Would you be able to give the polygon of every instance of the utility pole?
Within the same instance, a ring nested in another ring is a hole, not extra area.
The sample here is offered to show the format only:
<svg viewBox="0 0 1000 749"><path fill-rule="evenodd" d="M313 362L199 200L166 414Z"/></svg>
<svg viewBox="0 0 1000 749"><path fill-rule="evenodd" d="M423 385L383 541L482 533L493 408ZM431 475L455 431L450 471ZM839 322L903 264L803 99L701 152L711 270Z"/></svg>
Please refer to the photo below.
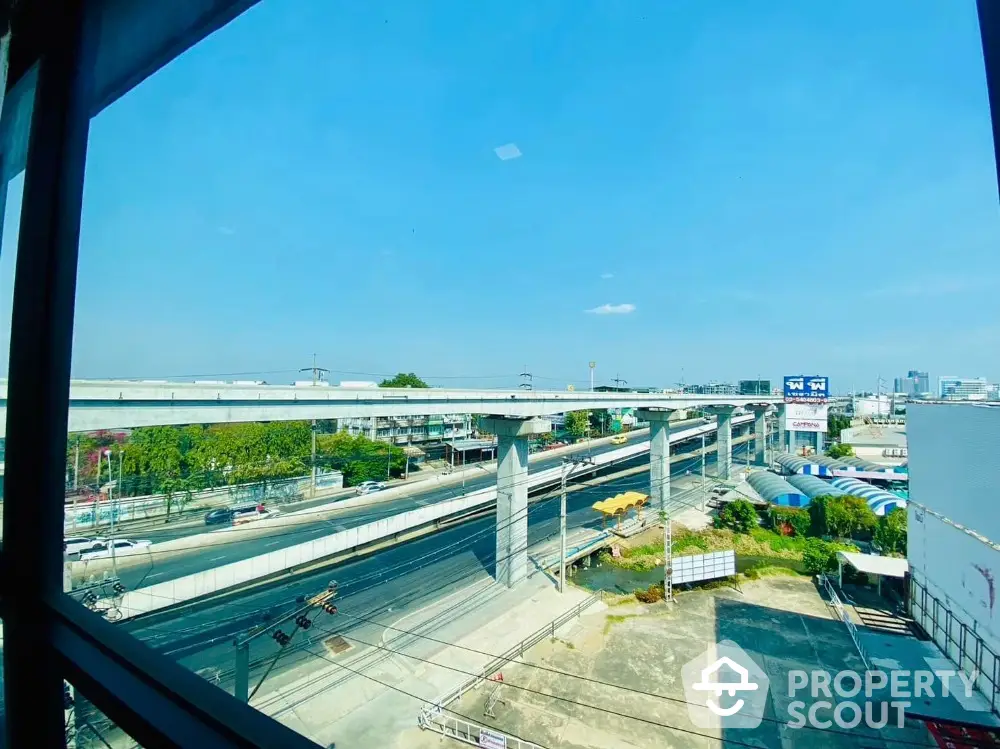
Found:
<svg viewBox="0 0 1000 749"><path fill-rule="evenodd" d="M74 470L73 489L78 491L79 483L78 485L79 469L80 443L80 438L78 434L76 441L74 465Z"/></svg>
<svg viewBox="0 0 1000 749"><path fill-rule="evenodd" d="M306 616L311 609L318 607L330 615L337 614L337 607L330 602L337 594L337 581L330 581L326 590L312 597L301 607L243 637L237 637L233 643L236 650L234 676L234 696L246 704L254 696L270 673L285 647L299 629L308 630L313 622ZM281 648L253 690L249 691L249 650L251 642L268 632ZM287 634L277 627L290 620L296 622L291 634Z"/></svg>
<svg viewBox="0 0 1000 749"><path fill-rule="evenodd" d="M105 455L107 458L108 469L109 473L108 478L108 502L110 509L110 533L109 538L113 575L118 576L115 551L116 516L114 500L115 496L112 485L112 477L113 475L110 449L105 449Z"/></svg>
<svg viewBox="0 0 1000 749"><path fill-rule="evenodd" d="M707 507L707 495L706 472L706 435L702 433L701 440L701 474L702 496L703 500L702 505L702 512L705 512Z"/></svg>
<svg viewBox="0 0 1000 749"><path fill-rule="evenodd" d="M519 386L521 389L528 390L532 390L532 374L527 371L527 365L524 365L524 371L519 375L522 380Z"/></svg>
<svg viewBox="0 0 1000 749"><path fill-rule="evenodd" d="M627 384L627 380L621 379L616 373L616 377L612 379L612 382L616 383L617 389L622 391L623 386Z"/></svg>
<svg viewBox="0 0 1000 749"><path fill-rule="evenodd" d="M311 423L311 473L310 496L315 497L317 486L316 451L316 435L317 425L314 418ZM329 373L329 370L318 366L317 361L317 356L314 352L312 367L300 368L299 372L310 372L312 377L312 385L314 386L323 381L325 374Z"/></svg>
<svg viewBox="0 0 1000 749"><path fill-rule="evenodd" d="M566 542L567 487L567 480L573 466L586 464L593 465L593 461L589 458L582 458L564 457L562 467L560 484L561 488L560 501L560 562L559 591L562 595L565 591L565 582L567 567Z"/></svg>

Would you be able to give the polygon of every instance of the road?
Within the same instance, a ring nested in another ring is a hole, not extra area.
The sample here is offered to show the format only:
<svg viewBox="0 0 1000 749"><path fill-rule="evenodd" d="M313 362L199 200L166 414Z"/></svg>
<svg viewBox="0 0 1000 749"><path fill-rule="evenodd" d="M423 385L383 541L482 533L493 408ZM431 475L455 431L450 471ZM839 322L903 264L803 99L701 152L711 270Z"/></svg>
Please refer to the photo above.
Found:
<svg viewBox="0 0 1000 749"><path fill-rule="evenodd" d="M237 540L230 543L220 544L177 556L175 551L158 559L155 544L149 555L150 563L123 570L120 576L123 584L133 590L143 586L166 581L318 538L349 528L495 485L496 479L495 473L485 473L482 477L449 487L432 489L371 506L346 509L332 518L314 520L304 514L301 527L287 528L275 533ZM562 457L536 459L529 467L529 474L559 465ZM621 445L604 445L594 448L595 454L621 448ZM638 465L649 459L645 456L640 456L618 466ZM676 429L703 423L701 419L678 423ZM636 441L648 438L644 433L631 438ZM212 533L226 533L229 529L220 529Z"/></svg>
<svg viewBox="0 0 1000 749"><path fill-rule="evenodd" d="M493 570L495 551L495 516L488 516L350 562L221 604L134 629L134 634L227 690L232 691L233 636L296 608L303 599L325 589L330 579L339 582L338 613L335 617L317 611L312 615L316 622L306 636L298 633L267 678L268 690L299 678L313 656L301 648L323 649L321 642L335 632L349 634L367 642L377 642L382 627L441 598L466 588L479 592ZM567 528L601 527L601 517L591 509L592 503L617 492L648 489L648 471L569 493L567 504ZM559 533L559 500L554 497L534 502L529 511L529 545L534 545ZM274 640L265 636L254 641L251 650L251 688L261 678L268 663L279 652ZM676 476L699 471L699 458L675 462L671 473ZM745 455L749 444L734 447L734 457ZM714 473L714 455L710 454L707 463ZM457 600L454 610L462 610L462 600ZM380 657L376 649L370 657Z"/></svg>

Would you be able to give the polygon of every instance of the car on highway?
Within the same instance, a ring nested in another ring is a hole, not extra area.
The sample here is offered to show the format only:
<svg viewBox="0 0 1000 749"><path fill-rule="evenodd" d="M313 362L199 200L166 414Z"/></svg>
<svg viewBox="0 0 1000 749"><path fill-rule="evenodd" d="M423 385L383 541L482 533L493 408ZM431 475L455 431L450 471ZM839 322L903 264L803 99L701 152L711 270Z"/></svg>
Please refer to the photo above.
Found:
<svg viewBox="0 0 1000 749"><path fill-rule="evenodd" d="M365 495L381 491L386 488L385 484L377 481L365 481L357 486L357 495Z"/></svg>
<svg viewBox="0 0 1000 749"><path fill-rule="evenodd" d="M281 513L277 510L272 510L266 509L262 506L256 506L248 510L239 510L234 512L232 520L232 525L240 525L274 517Z"/></svg>
<svg viewBox="0 0 1000 749"><path fill-rule="evenodd" d="M112 542L106 541L99 544L92 550L80 555L81 561L86 561L107 558L111 558L113 546L115 557L127 556L148 551L149 547L153 544L148 540L133 540L119 539Z"/></svg>
<svg viewBox="0 0 1000 749"><path fill-rule="evenodd" d="M627 436L623 434L619 434L614 436L611 440L611 444L618 445L627 444Z"/></svg>
<svg viewBox="0 0 1000 749"><path fill-rule="evenodd" d="M232 521L233 513L233 508L220 508L209 511L204 517L205 525L227 524Z"/></svg>
<svg viewBox="0 0 1000 749"><path fill-rule="evenodd" d="M64 556L72 558L77 558L83 553L93 551L101 545L106 543L106 540L102 538L92 538L74 537L64 539Z"/></svg>

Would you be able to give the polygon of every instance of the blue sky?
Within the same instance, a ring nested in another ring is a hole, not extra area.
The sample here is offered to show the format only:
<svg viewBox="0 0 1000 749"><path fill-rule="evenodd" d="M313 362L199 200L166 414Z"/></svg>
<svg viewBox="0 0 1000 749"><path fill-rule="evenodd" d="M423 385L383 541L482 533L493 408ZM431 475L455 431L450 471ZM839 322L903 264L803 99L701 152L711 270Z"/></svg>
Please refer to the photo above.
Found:
<svg viewBox="0 0 1000 749"><path fill-rule="evenodd" d="M316 352L335 380L405 370L468 386L509 386L525 365L552 388L587 379L587 361L598 361L598 378L657 385L805 372L829 374L837 391L918 369L1000 379L997 189L975 3L920 0L827 3L672 0L394 3L263 2L98 115L91 129L81 247L73 374L83 377L157 377L260 372L284 382ZM0 280L8 308L17 195L8 202ZM502 159L495 150L510 143L521 155Z"/></svg>

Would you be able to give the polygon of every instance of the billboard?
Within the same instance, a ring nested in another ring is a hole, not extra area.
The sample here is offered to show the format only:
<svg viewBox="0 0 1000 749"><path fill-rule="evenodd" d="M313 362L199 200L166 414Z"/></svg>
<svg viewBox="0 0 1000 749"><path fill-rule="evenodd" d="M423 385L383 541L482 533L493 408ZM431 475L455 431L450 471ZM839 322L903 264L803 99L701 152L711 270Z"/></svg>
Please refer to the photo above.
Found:
<svg viewBox="0 0 1000 749"><path fill-rule="evenodd" d="M829 396L828 378L824 376L815 376L797 375L797 376L784 376L784 399L786 403L825 403Z"/></svg>
<svg viewBox="0 0 1000 749"><path fill-rule="evenodd" d="M731 550L698 555L675 556L672 560L672 584L688 583L734 576L736 571L735 551Z"/></svg>
<svg viewBox="0 0 1000 749"><path fill-rule="evenodd" d="M786 431L813 432L827 432L828 404L790 403L785 406L784 427Z"/></svg>

